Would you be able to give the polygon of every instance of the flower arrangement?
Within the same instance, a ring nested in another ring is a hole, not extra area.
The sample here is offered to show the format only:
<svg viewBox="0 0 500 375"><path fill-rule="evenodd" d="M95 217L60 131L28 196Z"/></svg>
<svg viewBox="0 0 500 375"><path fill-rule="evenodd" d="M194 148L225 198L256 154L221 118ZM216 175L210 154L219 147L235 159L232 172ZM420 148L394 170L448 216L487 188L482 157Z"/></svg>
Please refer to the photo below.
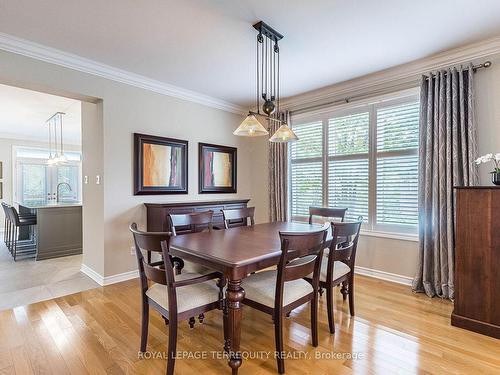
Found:
<svg viewBox="0 0 500 375"><path fill-rule="evenodd" d="M493 162L495 166L493 171L490 172L492 177L492 183L495 185L500 185L500 153L492 154L494 153L490 153L480 157L473 162L477 165L479 165L483 163Z"/></svg>
<svg viewBox="0 0 500 375"><path fill-rule="evenodd" d="M483 163L487 163L493 161L495 166L494 170L490 173L500 173L500 153L492 154L494 153L490 153L480 157L474 161L476 165L479 165Z"/></svg>

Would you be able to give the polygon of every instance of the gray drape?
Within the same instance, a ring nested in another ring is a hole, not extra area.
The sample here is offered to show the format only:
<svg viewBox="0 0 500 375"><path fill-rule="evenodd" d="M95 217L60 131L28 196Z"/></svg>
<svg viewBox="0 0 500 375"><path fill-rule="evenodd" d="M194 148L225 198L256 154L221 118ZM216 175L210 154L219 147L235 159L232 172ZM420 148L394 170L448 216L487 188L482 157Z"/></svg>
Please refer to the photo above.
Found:
<svg viewBox="0 0 500 375"><path fill-rule="evenodd" d="M420 96L421 107L420 112L419 220L419 260L417 273L412 285L413 291L424 292L431 297L436 296L453 299L454 295L454 209L453 186L472 186L478 184L478 173L473 161L477 156L474 87L474 73L471 65L467 68L453 69L422 77Z"/></svg>
<svg viewBox="0 0 500 375"><path fill-rule="evenodd" d="M287 200L288 164L288 143L277 143L269 142L268 163L269 167L269 217L270 221L286 221L287 217L288 199ZM281 125L282 124L271 121L269 132L272 136ZM289 112L285 112L284 115L285 121L289 124L290 115Z"/></svg>

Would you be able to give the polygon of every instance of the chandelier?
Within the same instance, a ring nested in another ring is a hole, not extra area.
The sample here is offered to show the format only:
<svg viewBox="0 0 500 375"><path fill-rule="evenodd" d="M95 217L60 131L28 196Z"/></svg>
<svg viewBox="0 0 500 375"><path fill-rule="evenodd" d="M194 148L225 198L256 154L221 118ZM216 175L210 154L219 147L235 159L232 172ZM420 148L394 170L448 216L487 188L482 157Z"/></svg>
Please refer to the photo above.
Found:
<svg viewBox="0 0 500 375"><path fill-rule="evenodd" d="M63 146L63 116L66 114L62 112L57 112L52 116L45 122L48 127L49 137L49 155L48 164L51 165L63 164L67 162L67 158L64 153Z"/></svg>
<svg viewBox="0 0 500 375"><path fill-rule="evenodd" d="M234 135L251 137L269 135L268 130L262 125L261 120L267 120L269 125L274 124L281 125L268 141L283 143L295 141L298 139L292 130L288 126L280 109L280 51L278 43L284 36L265 23L261 21L252 26L258 31L257 40L256 63L256 112L250 111L247 116L237 129L233 133Z"/></svg>

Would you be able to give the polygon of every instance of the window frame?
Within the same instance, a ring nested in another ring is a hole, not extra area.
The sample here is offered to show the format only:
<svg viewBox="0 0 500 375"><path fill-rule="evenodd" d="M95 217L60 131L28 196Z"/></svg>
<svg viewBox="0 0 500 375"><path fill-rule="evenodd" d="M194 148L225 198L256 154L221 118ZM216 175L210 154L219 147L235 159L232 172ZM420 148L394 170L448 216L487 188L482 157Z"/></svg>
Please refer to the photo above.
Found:
<svg viewBox="0 0 500 375"><path fill-rule="evenodd" d="M417 240L418 230L418 225L404 225L377 223L377 162L380 157L397 156L414 156L419 154L418 148L397 150L381 151L377 150L377 110L384 108L419 101L419 88L415 88L360 101L353 104L347 103L334 108L326 108L319 110L290 116L293 130L294 123L299 125L312 122L321 122L322 132L322 157L292 159L291 152L291 145L289 145L288 202L289 217L291 221L307 221L308 217L300 215L292 215L292 185L291 170L292 164L322 161L322 205L327 207L329 190L328 181L328 173L329 163L335 160L345 160L368 159L369 170L368 175L368 222L362 225L362 234L400 239ZM348 155L329 155L329 120L335 117L340 117L348 115L352 115L369 112L368 147L368 152L364 153Z"/></svg>
<svg viewBox="0 0 500 375"><path fill-rule="evenodd" d="M42 165L46 167L52 168L52 170L46 170L45 194L53 193L57 184L58 175L57 170L58 166L49 167L48 160L49 159L18 156L18 150L28 150L48 152L50 151L46 148L43 147L12 145L12 197L13 201L17 201L22 200L23 194L20 188L23 182L19 175L19 169L21 164L32 165ZM72 166L78 168L78 173L77 184L75 192L78 201L82 201L83 197L82 174L83 174L82 159L81 151L73 151L71 150L67 153L72 153L79 154L81 160L68 160L65 164L65 166Z"/></svg>

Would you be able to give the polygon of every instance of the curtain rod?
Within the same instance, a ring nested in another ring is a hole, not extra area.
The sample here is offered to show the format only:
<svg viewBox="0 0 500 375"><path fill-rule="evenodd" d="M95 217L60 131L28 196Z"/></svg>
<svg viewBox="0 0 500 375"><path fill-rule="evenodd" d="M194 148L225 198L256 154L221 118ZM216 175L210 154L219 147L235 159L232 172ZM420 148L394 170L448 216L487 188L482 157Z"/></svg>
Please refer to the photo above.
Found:
<svg viewBox="0 0 500 375"><path fill-rule="evenodd" d="M488 68L492 65L491 61L484 61L486 62L477 65L473 65L472 68L473 71L475 72L480 69L487 68ZM465 71L469 70L469 67L467 67L462 69ZM433 78L434 77L437 75L433 73L431 73ZM428 75L427 80L429 77Z"/></svg>
<svg viewBox="0 0 500 375"><path fill-rule="evenodd" d="M353 101L365 99L378 95L387 94L391 92L391 89L401 89L401 90L410 88L413 86L411 82L407 82L387 87L383 90L372 92L366 94L362 94L348 97L324 103L296 109L290 111L291 115L295 114L307 112L311 110L317 110L326 107L338 104L347 104ZM491 61L484 61L486 62L476 65L472 66L473 71L480 70L478 69L488 68L492 65ZM468 70L468 67L463 70Z"/></svg>

